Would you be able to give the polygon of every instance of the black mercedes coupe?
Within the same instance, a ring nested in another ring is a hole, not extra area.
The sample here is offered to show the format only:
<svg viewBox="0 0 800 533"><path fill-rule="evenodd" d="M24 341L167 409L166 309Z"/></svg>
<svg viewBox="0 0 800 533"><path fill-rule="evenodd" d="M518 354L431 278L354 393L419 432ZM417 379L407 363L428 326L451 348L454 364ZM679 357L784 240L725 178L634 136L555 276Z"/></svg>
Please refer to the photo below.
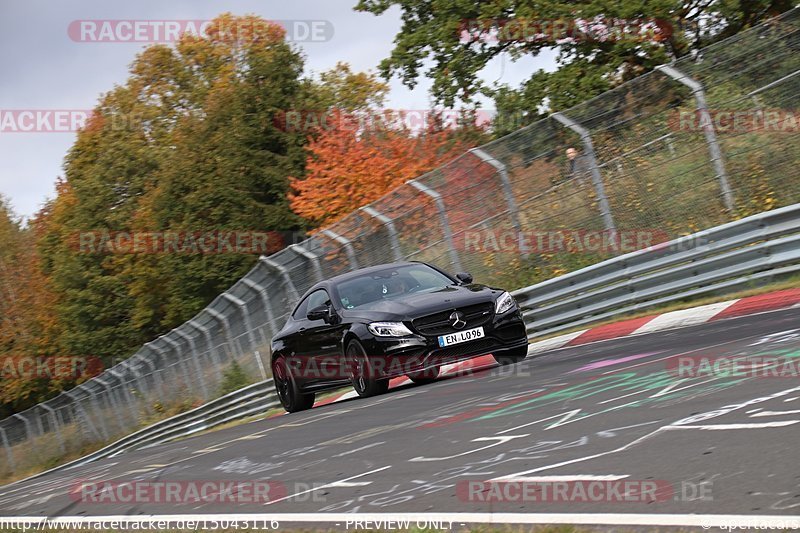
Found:
<svg viewBox="0 0 800 533"><path fill-rule="evenodd" d="M506 291L474 283L471 274L460 273L453 277L433 266L420 262L403 262L360 269L319 282L305 293L280 332L273 338L271 365L277 393L286 412L296 412L313 407L316 392L352 384L359 396L373 396L387 391L390 378L405 375L418 384L436 380L442 365L490 354L501 364L513 364L526 358L528 346L524 322L514 298Z"/></svg>

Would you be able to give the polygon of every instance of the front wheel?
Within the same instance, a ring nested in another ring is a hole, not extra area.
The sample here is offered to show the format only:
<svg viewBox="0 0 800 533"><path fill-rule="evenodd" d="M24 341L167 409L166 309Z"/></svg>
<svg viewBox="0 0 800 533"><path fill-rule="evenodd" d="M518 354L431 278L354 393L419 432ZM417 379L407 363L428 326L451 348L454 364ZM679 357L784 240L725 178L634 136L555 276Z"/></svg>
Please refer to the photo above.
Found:
<svg viewBox="0 0 800 533"><path fill-rule="evenodd" d="M521 347L510 350L497 355L493 354L494 359L501 365L507 365L519 363L526 358L528 350L528 346L526 345Z"/></svg>
<svg viewBox="0 0 800 533"><path fill-rule="evenodd" d="M315 399L315 393L302 393L298 388L291 374L289 367L286 362L285 357L279 355L273 362L272 366L274 383L278 397L284 409L289 413L297 412L309 409L313 406Z"/></svg>
<svg viewBox="0 0 800 533"><path fill-rule="evenodd" d="M409 379L416 384L426 384L434 382L438 378L440 371L440 367L434 367L418 372L408 374Z"/></svg>
<svg viewBox="0 0 800 533"><path fill-rule="evenodd" d="M351 373L351 381L354 389L360 397L369 397L385 393L388 389L389 385L389 379L377 379L375 371L369 360L363 347L356 339L347 344L346 357Z"/></svg>

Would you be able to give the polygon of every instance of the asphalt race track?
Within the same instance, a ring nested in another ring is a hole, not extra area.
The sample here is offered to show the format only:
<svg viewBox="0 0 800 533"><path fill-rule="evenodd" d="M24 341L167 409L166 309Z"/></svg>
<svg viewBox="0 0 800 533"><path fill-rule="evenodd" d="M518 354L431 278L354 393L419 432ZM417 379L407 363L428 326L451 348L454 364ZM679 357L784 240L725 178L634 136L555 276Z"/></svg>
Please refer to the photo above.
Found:
<svg viewBox="0 0 800 533"><path fill-rule="evenodd" d="M711 359L778 354L800 358L800 309L787 309L675 330L608 341L548 352L513 367L500 367L440 380L427 386L406 385L376 398L342 401L294 415L279 416L49 474L0 489L0 516L66 516L243 513L552 513L671 514L800 515L800 463L796 444L800 441L800 379L796 377L706 375L687 378L674 372L676 357L688 356ZM277 489L266 503L134 501L82 502L79 483L134 482L223 480L266 480ZM658 489L646 500L580 499L580 495L535 499L511 492L490 494L469 481L502 487L530 483L609 481L649 482Z"/></svg>

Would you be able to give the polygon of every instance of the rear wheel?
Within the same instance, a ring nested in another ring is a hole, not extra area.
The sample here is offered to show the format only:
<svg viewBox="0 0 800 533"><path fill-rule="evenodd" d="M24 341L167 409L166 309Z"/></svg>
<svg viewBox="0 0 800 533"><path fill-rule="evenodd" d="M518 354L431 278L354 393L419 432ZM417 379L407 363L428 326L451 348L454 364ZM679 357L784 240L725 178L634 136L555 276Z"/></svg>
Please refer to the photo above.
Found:
<svg viewBox="0 0 800 533"><path fill-rule="evenodd" d="M346 354L347 362L349 366L351 374L351 381L354 389L360 397L366 397L373 396L385 393L389 388L389 379L377 379L375 375L376 374L362 345L357 340L353 340L347 345Z"/></svg>
<svg viewBox="0 0 800 533"><path fill-rule="evenodd" d="M277 394L282 405L285 410L290 413L297 412L309 409L313 406L315 399L315 393L302 393L297 386L284 357L279 355L272 363L273 378Z"/></svg>
<svg viewBox="0 0 800 533"><path fill-rule="evenodd" d="M528 350L528 346L526 345L503 353L498 355L493 354L494 359L501 365L508 365L518 363L526 358Z"/></svg>
<svg viewBox="0 0 800 533"><path fill-rule="evenodd" d="M438 378L440 371L440 367L434 367L422 371L408 374L409 379L413 382L417 384L426 384L434 382Z"/></svg>

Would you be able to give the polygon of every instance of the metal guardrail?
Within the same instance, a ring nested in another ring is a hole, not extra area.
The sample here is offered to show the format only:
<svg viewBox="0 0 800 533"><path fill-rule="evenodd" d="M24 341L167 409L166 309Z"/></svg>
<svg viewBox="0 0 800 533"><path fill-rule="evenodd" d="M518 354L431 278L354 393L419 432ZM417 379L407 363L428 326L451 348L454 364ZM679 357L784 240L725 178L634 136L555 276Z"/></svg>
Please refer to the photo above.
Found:
<svg viewBox="0 0 800 533"><path fill-rule="evenodd" d="M132 450L154 446L216 427L229 422L264 413L280 404L273 386L273 380L269 379L248 386L228 394L188 411L158 422L124 437L101 449L78 459L27 478L32 479L51 472L72 468L100 459L117 456Z"/></svg>
<svg viewBox="0 0 800 533"><path fill-rule="evenodd" d="M645 249L616 257L589 267L512 292L523 310L529 339L539 337L645 308L714 292L740 288L764 279L800 271L800 203L719 226Z"/></svg>

